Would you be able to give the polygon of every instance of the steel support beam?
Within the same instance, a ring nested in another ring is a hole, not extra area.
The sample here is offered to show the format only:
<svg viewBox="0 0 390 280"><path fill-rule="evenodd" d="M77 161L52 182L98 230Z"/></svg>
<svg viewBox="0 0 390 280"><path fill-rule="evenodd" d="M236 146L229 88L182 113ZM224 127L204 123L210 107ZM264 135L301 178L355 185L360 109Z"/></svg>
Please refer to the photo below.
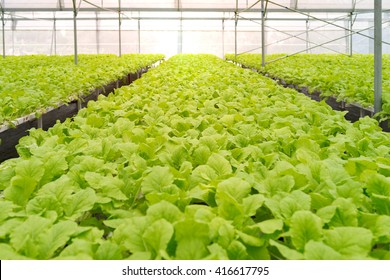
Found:
<svg viewBox="0 0 390 280"><path fill-rule="evenodd" d="M329 44L342 39L350 35L344 35L340 37L339 37L323 43L319 44L315 44L315 46L310 47L308 50L311 50L319 47L323 47L327 44ZM280 57L267 62L268 63L266 64L275 62L288 57L294 56L296 55L304 52L307 51L307 50L303 50L291 54ZM373 27L369 27L358 31L353 31L352 34L356 34L359 32L365 31L370 29Z"/></svg>
<svg viewBox="0 0 390 280"><path fill-rule="evenodd" d="M262 0L261 3L261 45L262 63L262 67L266 66L265 65L265 57L266 53L265 44L265 11L265 0Z"/></svg>
<svg viewBox="0 0 390 280"><path fill-rule="evenodd" d="M226 56L225 55L225 45L224 47L225 41L225 21L226 20L222 19L222 57Z"/></svg>
<svg viewBox="0 0 390 280"><path fill-rule="evenodd" d="M268 3L275 5L279 7L284 8L288 11L293 12L310 17L312 19L324 22L335 27L337 27L343 30L349 31L349 28L330 22L326 20L323 20L317 17L311 15L303 10L299 10L290 8L277 3L270 0L267 0L267 4ZM372 36L367 35L363 33L357 32L353 32L367 38L372 39L373 39ZM390 45L390 43L384 42L383 43ZM348 11L351 12L351 11L352 10Z"/></svg>
<svg viewBox="0 0 390 280"><path fill-rule="evenodd" d="M119 39L118 37L119 42L118 46L119 50L118 49L119 55L120 58L122 54L122 32L121 27L122 23L121 16L121 0L118 0L118 31Z"/></svg>
<svg viewBox="0 0 390 280"><path fill-rule="evenodd" d="M97 54L100 54L100 34L99 29L100 31L99 20L98 13L96 10L95 15L95 27L96 31L95 29L96 44L96 48Z"/></svg>
<svg viewBox="0 0 390 280"><path fill-rule="evenodd" d="M306 53L309 53L308 48L309 50L309 19L307 19L306 22L306 31L305 36L306 34L305 38L306 36Z"/></svg>
<svg viewBox="0 0 390 280"><path fill-rule="evenodd" d="M141 53L141 21L142 20L138 19L138 53Z"/></svg>
<svg viewBox="0 0 390 280"><path fill-rule="evenodd" d="M375 70L374 85L374 113L379 113L382 109L382 0L374 0L374 20L375 24L374 29L374 66Z"/></svg>
<svg viewBox="0 0 390 280"><path fill-rule="evenodd" d="M295 38L299 40L303 41L306 43L306 47L305 52L308 53L310 49L311 50L314 48L310 46L310 44L315 46L324 48L333 52L338 53L344 55L346 55L345 52L341 52L333 49L322 44L318 44L313 42L310 42L307 37L307 39L304 39L300 37L297 35L292 35L292 36L287 32L282 31L272 27L268 26L269 29L279 32L286 35L291 36L288 38ZM341 38L346 38L346 40L349 36L350 35L345 35ZM274 44L272 43L265 45L266 49L269 45L270 46Z"/></svg>
<svg viewBox="0 0 390 280"><path fill-rule="evenodd" d="M2 28L2 55L4 59L5 57L5 17L4 10L1 11Z"/></svg>
<svg viewBox="0 0 390 280"><path fill-rule="evenodd" d="M56 44L57 44L56 35L56 23L57 21L55 15L54 16L53 23L52 38L50 54L51 56L53 53L53 48L54 50L54 55L58 54L57 53Z"/></svg>
<svg viewBox="0 0 390 280"><path fill-rule="evenodd" d="M65 11L70 12L74 10L71 8L64 8L61 10L58 8L39 8L29 7L27 8L9 8L5 9L5 12L42 12ZM177 12L177 8L159 8L147 7L143 8L127 7L123 7L121 12L132 12L136 11L145 12ZM234 8L181 8L180 11L185 12L229 12L233 13L237 10ZM336 8L332 9L318 8L319 9L299 9L299 11L307 13L349 13L353 10L344 8L340 9ZM291 12L286 10L284 6L278 4L279 8L272 7L267 10L271 13L275 12L280 13ZM97 8L84 7L80 8L80 12L95 12ZM355 9L355 13L371 13L373 9ZM254 8L249 10L252 12L257 13L261 12L262 9ZM114 11L118 7L112 7L104 10L109 10ZM270 4L275 2L268 1Z"/></svg>
<svg viewBox="0 0 390 280"><path fill-rule="evenodd" d="M15 55L15 31L17 23L17 22L14 18L12 14L11 15L11 26L12 34L11 32L12 38L12 55Z"/></svg>
<svg viewBox="0 0 390 280"><path fill-rule="evenodd" d="M72 0L73 6L73 23L74 41L74 62L77 66L78 62L78 55L77 32L77 13L76 0Z"/></svg>
<svg viewBox="0 0 390 280"><path fill-rule="evenodd" d="M294 9L297 9L298 7L298 0L290 0L290 7Z"/></svg>
<svg viewBox="0 0 390 280"><path fill-rule="evenodd" d="M236 0L236 9L234 13L235 17L235 23L234 36L235 42L234 40L235 44L235 57L237 57L238 50L237 43L238 45L237 36L237 32L238 16L238 0Z"/></svg>
<svg viewBox="0 0 390 280"><path fill-rule="evenodd" d="M179 25L178 38L177 53L180 54L182 53L183 49L183 23L182 14L179 20Z"/></svg>
<svg viewBox="0 0 390 280"><path fill-rule="evenodd" d="M349 38L349 55L352 56L353 54L353 13L350 13L349 20L349 30L350 28L349 35L350 35Z"/></svg>

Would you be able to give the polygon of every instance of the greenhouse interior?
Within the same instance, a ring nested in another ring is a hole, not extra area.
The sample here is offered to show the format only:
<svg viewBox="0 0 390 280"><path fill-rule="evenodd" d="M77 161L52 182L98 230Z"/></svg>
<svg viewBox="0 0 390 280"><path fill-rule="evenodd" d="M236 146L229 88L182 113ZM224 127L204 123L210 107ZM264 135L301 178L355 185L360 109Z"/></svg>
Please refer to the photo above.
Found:
<svg viewBox="0 0 390 280"><path fill-rule="evenodd" d="M0 63L0 259L9 260L293 260L390 260L390 1L372 0L127 0L0 0L2 57Z"/></svg>

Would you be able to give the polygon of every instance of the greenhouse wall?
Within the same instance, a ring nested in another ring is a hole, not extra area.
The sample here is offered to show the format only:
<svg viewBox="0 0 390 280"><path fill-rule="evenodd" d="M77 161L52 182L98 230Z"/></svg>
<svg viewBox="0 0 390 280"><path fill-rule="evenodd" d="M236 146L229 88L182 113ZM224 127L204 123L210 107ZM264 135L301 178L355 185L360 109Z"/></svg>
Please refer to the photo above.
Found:
<svg viewBox="0 0 390 280"><path fill-rule="evenodd" d="M230 1L224 0L202 1L178 0L160 1L152 0L140 2L134 0L121 2L121 53L164 53L169 57L178 53L211 53L222 57L226 53L235 52L236 46L238 53L252 52L256 53L261 52L261 1ZM373 0L353 1L349 0L305 1L278 0L268 3L265 24L265 37L266 53L326 53L330 52L341 53L350 53L349 29L353 21L352 48L354 53L373 53ZM28 1L1 0L4 11L6 55L45 54L74 54L73 29L73 6L70 0L52 1L48 0L32 3ZM117 0L77 1L80 9L77 16L78 53L119 53L119 9ZM383 53L389 53L390 32L389 25L389 17L390 1L383 1ZM235 28L235 16L236 2L238 7L237 30ZM296 9L301 11L292 12Z"/></svg>

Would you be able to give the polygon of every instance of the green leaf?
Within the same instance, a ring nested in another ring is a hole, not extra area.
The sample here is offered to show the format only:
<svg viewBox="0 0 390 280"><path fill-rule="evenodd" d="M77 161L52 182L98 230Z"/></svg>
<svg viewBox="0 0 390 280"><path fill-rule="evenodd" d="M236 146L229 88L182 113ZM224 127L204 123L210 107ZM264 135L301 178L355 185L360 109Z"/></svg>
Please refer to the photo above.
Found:
<svg viewBox="0 0 390 280"><path fill-rule="evenodd" d="M145 176L141 184L142 190L142 192L146 194L152 192L164 192L164 189L172 184L174 180L174 178L168 167L157 166L153 166L149 174Z"/></svg>
<svg viewBox="0 0 390 280"><path fill-rule="evenodd" d="M230 260L247 260L248 258L248 254L247 254L245 245L240 242L241 241L234 240L229 246L227 249L228 251L228 255Z"/></svg>
<svg viewBox="0 0 390 280"><path fill-rule="evenodd" d="M259 247L264 245L264 240L251 235L250 235L238 230L236 230L236 232L239 237L243 243L250 246Z"/></svg>
<svg viewBox="0 0 390 280"><path fill-rule="evenodd" d="M219 154L213 153L209 158L207 162L207 165L214 169L218 176L222 176L231 174L232 172L232 168L230 162Z"/></svg>
<svg viewBox="0 0 390 280"><path fill-rule="evenodd" d="M358 176L363 172L370 169L375 170L378 168L377 164L370 159L365 157L361 157L359 158L351 158L347 160L349 161L345 164L345 168L351 176Z"/></svg>
<svg viewBox="0 0 390 280"><path fill-rule="evenodd" d="M247 250L249 257L248 259L253 260L270 260L271 258L270 254L268 250L267 246L258 247L252 246L247 246Z"/></svg>
<svg viewBox="0 0 390 280"><path fill-rule="evenodd" d="M210 242L209 235L209 226L204 223L200 223L190 219L184 221L178 222L175 226L175 238L177 242L176 255L176 259L201 259L205 257L208 253L207 246Z"/></svg>
<svg viewBox="0 0 390 280"><path fill-rule="evenodd" d="M374 229L372 231L375 237L380 240L388 243L389 241L390 243L390 216L384 215L382 215L377 218Z"/></svg>
<svg viewBox="0 0 390 280"><path fill-rule="evenodd" d="M11 165L11 160L10 160L6 162L10 164L8 165L5 163L1 164L0 167L0 190L4 190L9 184L10 180L15 176L15 171L13 167L13 165ZM1 146L1 142L0 140L0 144Z"/></svg>
<svg viewBox="0 0 390 280"><path fill-rule="evenodd" d="M153 252L158 255L160 251L166 251L168 244L171 239L173 235L174 231L172 224L165 220L161 219L154 222L150 225L148 227L143 234L143 238L148 247L150 247Z"/></svg>
<svg viewBox="0 0 390 280"><path fill-rule="evenodd" d="M9 201L6 201L0 200L0 223L1 223L10 217L10 213L12 213L13 209L17 208L16 207L16 205Z"/></svg>
<svg viewBox="0 0 390 280"><path fill-rule="evenodd" d="M299 250L302 251L307 243L311 240L317 241L322 238L322 224L321 219L310 211L297 211L292 215L290 223L290 228L289 232L292 240L293 245Z"/></svg>
<svg viewBox="0 0 390 280"><path fill-rule="evenodd" d="M295 181L292 175L285 175L285 176L273 178L266 181L266 190L268 194L272 196L280 192L285 192L289 193L295 185Z"/></svg>
<svg viewBox="0 0 390 280"><path fill-rule="evenodd" d="M8 238L11 233L12 233L14 229L23 223L23 221L19 219L13 218L15 219L9 219L5 221L1 222L0 227L0 239L4 239Z"/></svg>
<svg viewBox="0 0 390 280"><path fill-rule="evenodd" d="M26 257L17 253L9 244L1 243L0 244L0 259L3 260L25 260L30 259Z"/></svg>
<svg viewBox="0 0 390 280"><path fill-rule="evenodd" d="M39 248L38 241L41 233L48 229L52 223L49 219L48 219L34 215L28 217L26 221L14 228L10 236L10 242L13 247L18 252L28 257L35 258L39 256Z"/></svg>
<svg viewBox="0 0 390 280"><path fill-rule="evenodd" d="M204 259L209 260L229 260L229 258L226 251L223 247L218 244L215 243L208 246L207 247L207 248L210 253L210 255L206 258Z"/></svg>
<svg viewBox="0 0 390 280"><path fill-rule="evenodd" d="M200 183L207 183L217 178L217 174L215 170L209 166L207 165L200 165L193 170L192 177L193 184L196 185Z"/></svg>
<svg viewBox="0 0 390 280"><path fill-rule="evenodd" d="M272 234L276 232L276 231L280 231L283 229L283 225L284 225L283 221L278 219L271 219L259 223L255 225L260 229L260 231L263 233L268 234Z"/></svg>
<svg viewBox="0 0 390 280"><path fill-rule="evenodd" d="M119 247L117 244L110 242L107 241L107 242L102 243L96 251L94 258L94 259L99 260L118 260L122 259L122 255Z"/></svg>
<svg viewBox="0 0 390 280"><path fill-rule="evenodd" d="M375 194L372 194L372 201L373 205L377 211L378 214L389 215L390 215L390 197L388 196L379 195Z"/></svg>
<svg viewBox="0 0 390 280"><path fill-rule="evenodd" d="M390 215L390 182L389 178L379 174L375 174L369 178L367 182L367 191L370 195L374 206L379 214Z"/></svg>
<svg viewBox="0 0 390 280"><path fill-rule="evenodd" d="M183 213L173 204L166 201L162 201L158 203L150 206L147 211L147 216L151 218L154 221L161 219L164 219L169 222L172 223L179 221L183 215Z"/></svg>
<svg viewBox="0 0 390 280"><path fill-rule="evenodd" d="M11 186L7 188L4 190L4 194L5 198L14 202L15 204L23 206L26 204L32 193L33 193L37 186L37 180L36 182L33 178L27 177L23 177L19 175L14 176L11 181Z"/></svg>
<svg viewBox="0 0 390 280"><path fill-rule="evenodd" d="M358 226L358 211L354 203L353 203L349 200L341 198L339 198L332 204L337 206L337 207L333 216L329 224L334 227L341 226Z"/></svg>
<svg viewBox="0 0 390 280"><path fill-rule="evenodd" d="M46 195L47 196L37 196L30 200L26 206L26 212L30 215L36 214L39 215L43 215L46 213L50 211L56 212L59 217L63 216L63 208L61 204L54 196L50 196Z"/></svg>
<svg viewBox="0 0 390 280"><path fill-rule="evenodd" d="M246 218L242 215L244 214L242 205L238 203L234 197L225 192L221 191L222 192L217 192L216 196L216 200L218 207L218 214L223 218L229 220L234 220L237 224L241 224L243 219Z"/></svg>
<svg viewBox="0 0 390 280"><path fill-rule="evenodd" d="M315 241L311 240L306 244L304 252L304 256L306 260L338 260L343 259L342 255L330 247L323 243L318 241Z"/></svg>
<svg viewBox="0 0 390 280"><path fill-rule="evenodd" d="M44 173L44 167L42 161L36 158L32 158L18 162L15 168L16 175L17 175L23 178L28 178L38 183L41 179Z"/></svg>
<svg viewBox="0 0 390 280"><path fill-rule="evenodd" d="M290 218L296 211L303 210L310 210L311 201L311 197L307 194L299 190L296 190L281 200L279 205L281 214L286 218Z"/></svg>
<svg viewBox="0 0 390 280"><path fill-rule="evenodd" d="M214 217L209 224L210 228L210 235L213 240L217 240L218 244L219 244L225 248L232 242L234 241L236 235L235 232L234 227L227 221L226 220L219 217Z"/></svg>
<svg viewBox="0 0 390 280"><path fill-rule="evenodd" d="M41 233L37 242L37 246L39 246L39 255L38 255L40 259L47 259L52 258L56 250L66 245L72 235L77 232L77 227L78 227L76 223L71 221L62 221L50 227L47 231Z"/></svg>
<svg viewBox="0 0 390 280"><path fill-rule="evenodd" d="M57 152L48 152L45 154L44 161L44 168L45 172L42 179L42 184L52 181L55 178L60 176L65 173L65 172L68 168L68 164L66 160L66 154L65 152L61 152L55 151Z"/></svg>
<svg viewBox="0 0 390 280"><path fill-rule="evenodd" d="M147 251L143 237L145 231L149 225L149 221L144 217L133 217L135 218L128 219L126 223L124 223L115 229L113 236L113 240L120 246L122 250L128 250L132 253L142 251Z"/></svg>
<svg viewBox="0 0 390 280"><path fill-rule="evenodd" d="M357 259L366 258L371 249L372 244L373 234L368 230L364 228L356 227L337 227L337 228L325 231L324 234L325 239L325 243L344 256L348 258Z"/></svg>
<svg viewBox="0 0 390 280"><path fill-rule="evenodd" d="M265 197L261 194L253 194L255 195L251 195L243 199L242 204L244 207L244 211L245 215L250 216L254 216L259 208L262 207L265 201Z"/></svg>
<svg viewBox="0 0 390 280"><path fill-rule="evenodd" d="M211 152L209 148L205 145L201 145L195 149L192 156L194 163L198 165L202 165L206 164L211 154Z"/></svg>
<svg viewBox="0 0 390 280"><path fill-rule="evenodd" d="M91 187L97 191L97 193L105 198L111 198L115 200L119 200L119 201L128 199L121 190L124 188L124 182L117 178L111 175L103 176L100 174L93 172L86 172L85 177L86 180Z"/></svg>
<svg viewBox="0 0 390 280"><path fill-rule="evenodd" d="M220 192L224 192L228 194L236 200L236 201L241 203L243 198L247 197L251 191L251 187L249 183L240 178L235 177L231 177L225 180L224 180L217 185L217 197Z"/></svg>
<svg viewBox="0 0 390 280"><path fill-rule="evenodd" d="M91 260L93 259L94 251L94 245L91 241L80 239L73 239L71 244L68 246L62 251L57 259L81 260Z"/></svg>
<svg viewBox="0 0 390 280"><path fill-rule="evenodd" d="M74 184L67 175L63 175L58 179L49 183L48 183L41 187L41 189L37 192L37 196L51 196L56 198L56 200L62 204L64 204L67 198L77 189Z"/></svg>
<svg viewBox="0 0 390 280"><path fill-rule="evenodd" d="M336 212L338 208L334 205L330 205L322 208L318 210L316 214L321 218L324 223L329 223L335 215Z"/></svg>
<svg viewBox="0 0 390 280"><path fill-rule="evenodd" d="M65 201L64 208L66 216L73 219L79 216L83 213L92 209L97 199L94 189L88 188L87 189L78 191L74 194L68 197Z"/></svg>
<svg viewBox="0 0 390 280"><path fill-rule="evenodd" d="M288 260L303 260L304 258L303 254L284 245L278 242L271 239L269 242L270 242L270 245L276 247L282 256L286 258Z"/></svg>

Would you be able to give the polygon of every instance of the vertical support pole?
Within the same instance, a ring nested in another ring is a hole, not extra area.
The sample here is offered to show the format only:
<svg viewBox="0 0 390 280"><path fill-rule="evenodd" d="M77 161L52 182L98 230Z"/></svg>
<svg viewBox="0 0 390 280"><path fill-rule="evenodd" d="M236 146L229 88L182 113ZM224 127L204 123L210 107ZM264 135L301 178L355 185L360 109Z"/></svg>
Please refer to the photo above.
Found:
<svg viewBox="0 0 390 280"><path fill-rule="evenodd" d="M235 28L234 32L235 46L235 57L237 57L237 51L238 53L237 47L238 43L237 38L237 32L238 16L238 0L236 0L236 4L235 17Z"/></svg>
<svg viewBox="0 0 390 280"><path fill-rule="evenodd" d="M96 31L95 29L96 35L95 33L96 39L96 44L97 54L100 54L100 40L99 23L98 12L95 12L95 25Z"/></svg>
<svg viewBox="0 0 390 280"><path fill-rule="evenodd" d="M222 25L222 57L226 56L225 55L225 49L224 45L225 39L225 18L224 20L225 13L223 14Z"/></svg>
<svg viewBox="0 0 390 280"><path fill-rule="evenodd" d="M53 33L54 49L54 54L57 55L57 43L56 36L57 38L56 29L56 19L54 15L53 30L54 35Z"/></svg>
<svg viewBox="0 0 390 280"><path fill-rule="evenodd" d="M2 55L4 59L5 57L5 18L4 11L3 9L1 13L2 17L1 15L2 23Z"/></svg>
<svg viewBox="0 0 390 280"><path fill-rule="evenodd" d="M74 62L77 66L78 62L78 58L77 41L77 20L76 22L77 13L76 0L72 0L73 4L73 14L74 36Z"/></svg>
<svg viewBox="0 0 390 280"><path fill-rule="evenodd" d="M262 60L262 67L266 66L265 65L265 51L266 53L265 46L265 9L264 0L262 0L261 3L261 38L261 42Z"/></svg>
<svg viewBox="0 0 390 280"><path fill-rule="evenodd" d="M11 28L12 34L11 32L12 36L12 54L14 57L15 53L15 34L16 24L15 20L13 16L13 14L11 14Z"/></svg>
<svg viewBox="0 0 390 280"><path fill-rule="evenodd" d="M306 53L309 53L309 19L310 18L306 19Z"/></svg>
<svg viewBox="0 0 390 280"><path fill-rule="evenodd" d="M352 58L353 52L353 14L351 11L349 18L349 56L351 56Z"/></svg>
<svg viewBox="0 0 390 280"><path fill-rule="evenodd" d="M377 113L381 111L382 103L382 0L375 0L374 5L374 64L375 71L374 86L374 112Z"/></svg>
<svg viewBox="0 0 390 280"><path fill-rule="evenodd" d="M118 25L119 32L118 30L119 34L119 57L121 57L122 53L122 44L121 27L121 23L122 25L121 18L121 0L118 0L118 6L119 4L118 13L118 21L119 27Z"/></svg>
<svg viewBox="0 0 390 280"><path fill-rule="evenodd" d="M140 15L139 13L138 24L138 53L141 53L141 24L140 19Z"/></svg>
<svg viewBox="0 0 390 280"><path fill-rule="evenodd" d="M182 11L181 13L179 25L178 40L178 48L177 53L180 54L182 53L183 35L183 31L182 20Z"/></svg>

